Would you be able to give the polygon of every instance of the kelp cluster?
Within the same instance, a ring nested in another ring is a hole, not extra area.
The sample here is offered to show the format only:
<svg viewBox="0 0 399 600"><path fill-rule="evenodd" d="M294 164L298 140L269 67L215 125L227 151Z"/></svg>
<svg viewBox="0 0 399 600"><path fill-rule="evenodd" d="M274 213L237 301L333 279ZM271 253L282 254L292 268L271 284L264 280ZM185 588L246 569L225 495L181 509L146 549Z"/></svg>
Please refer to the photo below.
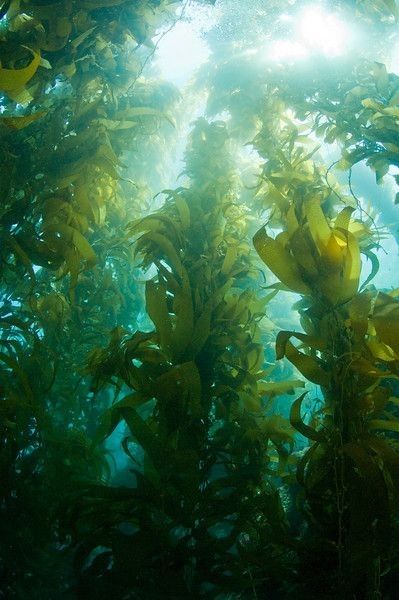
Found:
<svg viewBox="0 0 399 600"><path fill-rule="evenodd" d="M13 0L0 3L1 175L1 208L0 471L2 486L0 508L0 591L9 598L281 598L394 598L399 579L398 516L399 465L397 400L399 312L397 290L377 290L371 283L379 268L377 254L382 234L351 187L351 167L365 159L380 183L397 160L398 78L381 64L356 56L326 73L327 58L308 73L265 65L244 48L215 44L211 65L195 84L208 92L207 116L193 125L185 159L184 184L163 191L164 204L154 212L147 197L162 186L162 163L177 124L177 90L142 73L153 52L156 28L172 22L177 3L154 0L92 0L55 3ZM357 2L355 6L337 2L337 10L350 11L377 36L390 35L398 17L396 2ZM301 325L278 332L264 312L287 291L299 295L294 307ZM235 156L247 141L256 153L257 185L245 190ZM339 142L341 154L336 175L324 164L325 144ZM270 361L270 345L275 343L276 360L289 359L283 375ZM264 276L257 255L275 276L274 283ZM115 467L106 450L117 446ZM340 173L349 171L348 189Z"/></svg>
<svg viewBox="0 0 399 600"><path fill-rule="evenodd" d="M304 331L281 331L276 338L276 358L286 357L306 379L321 387L323 401L308 423L301 418L304 393L291 405L290 422L311 443L295 470L301 490L298 501L303 502L302 515L307 523L298 550L300 578L296 581L295 592L306 597L391 597L397 580L397 506L398 476L397 433L398 429L396 388L397 368L397 291L379 291L369 284L380 267L375 252L379 248L380 234L352 190L344 191L332 174L321 162L314 136L322 137L329 144L339 139L344 154L337 167L345 170L364 158L374 170L378 184L396 159L393 137L397 87L395 75L387 74L384 64L363 62L341 72L323 85L323 74L306 85L291 86L293 73L258 74L264 88L254 87L250 107L263 107L252 113L252 123L258 123L253 145L263 160L252 206L265 209L266 228L259 229L253 239L255 249L279 281L270 287L294 292L303 298L295 304ZM208 111L220 110L220 84L226 108L232 112L233 132L237 132L235 108L239 98L245 103L246 85L239 89L227 79L218 80L218 71L228 74L235 59L229 59L214 70ZM371 265L370 273L360 286L362 255ZM250 53L237 58L244 63L252 60Z"/></svg>
<svg viewBox="0 0 399 600"><path fill-rule="evenodd" d="M290 415L291 424L303 435L313 442L298 464L297 478L304 491L305 511L311 525L304 540L304 561L317 572L323 572L324 580L316 590L319 595L323 589L337 590L341 597L348 597L353 589L361 598L380 591L380 575L396 554L395 537L397 516L398 468L397 441L388 432L397 432L399 427L392 381L397 377L397 292L385 293L363 284L359 290L362 251L370 258L372 251L372 235L364 223L353 219L354 208L348 205L336 212L328 202L332 190L327 186L314 190L314 177L306 181L308 174L315 169L308 161L301 161L303 176L278 185L282 231L274 238L263 228L254 235L254 245L259 255L286 288L301 295L302 299L297 304L304 332L281 330L276 339L276 358L287 357L306 379L321 387L324 401L312 427L301 419L301 407L305 393L292 404ZM335 566L328 576L325 565ZM299 154L294 143L291 154ZM274 180L270 177L272 189L276 191ZM285 155L285 165L292 164ZM322 565L317 563L322 555Z"/></svg>
<svg viewBox="0 0 399 600"><path fill-rule="evenodd" d="M127 226L129 235L140 234L135 245L145 267L154 265L158 274L146 282L146 309L156 328L151 333L116 331L108 348L95 350L89 358L89 369L100 386L105 374L112 374L132 390L106 413L98 435L110 435L122 419L129 429L122 446L132 462L131 477L136 483L129 489L90 488L79 500L78 509L80 527L93 531L79 551L82 595L119 594L119 585L134 597L218 597L233 590L273 593L280 584L281 567L276 568L283 538L289 541L279 497L265 479L271 444L285 463L294 431L283 418L265 416L262 399L268 393L258 321L262 315L264 302L248 289L247 279L255 277L247 237L247 213L233 193L230 165L225 150L227 135L224 123L199 121L192 132L192 146L186 160L191 186L170 191L161 210ZM118 514L107 508L118 503ZM137 442L144 455L138 459ZM269 386L275 394L279 386ZM95 548L103 548L95 557Z"/></svg>
<svg viewBox="0 0 399 600"><path fill-rule="evenodd" d="M126 220L146 211L147 188L157 180L145 180L147 154L154 160L174 125L164 117L179 95L172 87L140 75L145 62L154 50L152 39L158 26L174 17L166 2L125 2L116 0L80 2L1 2L0 66L1 114L0 118L1 188L1 354L1 515L0 590L9 598L63 594L72 582L68 534L61 531L57 511L60 500L76 487L78 479L97 480L109 471L103 452L93 448L91 441L100 415L110 402L108 390L95 398L83 369L88 351L102 339L106 343L110 329L118 325L128 325L142 310L141 292L135 281L132 249L120 233ZM140 143L143 139L141 161L131 173L123 162L125 152Z"/></svg>
<svg viewBox="0 0 399 600"><path fill-rule="evenodd" d="M274 127L275 149L266 141L271 132L269 116L253 142L265 160L257 193L269 208L268 226L280 230L275 236L262 227L252 239L258 254L285 288L303 297L296 305L303 331L281 331L276 338L276 358L285 356L307 379L320 387L323 395L323 406L314 416L312 427L301 419L301 408L305 393L292 404L290 415L291 424L312 442L297 467L297 479L302 488L305 511L309 525L300 554L307 568L311 569L312 593L316 596L329 590L331 597L389 597L397 580L397 537L398 450L396 434L399 428L397 416L397 291L377 290L370 283L380 267L376 255L380 240L372 218L362 208L351 187L349 196L344 194L329 172L317 162L317 147L309 150L304 145L303 129L309 127L328 143L340 139L343 156L337 167L347 169L363 158L375 172L378 184L388 171L389 164L395 164L396 147L389 136L394 125L389 119L397 104L397 77L387 73L383 64L362 65L353 84L338 85L339 98L324 96L322 90L304 93L296 104L292 95L279 92L277 100L284 116L279 128ZM296 111L304 123L289 123L284 115L287 108ZM362 255L371 265L370 272L361 285ZM315 573L323 573L320 581Z"/></svg>

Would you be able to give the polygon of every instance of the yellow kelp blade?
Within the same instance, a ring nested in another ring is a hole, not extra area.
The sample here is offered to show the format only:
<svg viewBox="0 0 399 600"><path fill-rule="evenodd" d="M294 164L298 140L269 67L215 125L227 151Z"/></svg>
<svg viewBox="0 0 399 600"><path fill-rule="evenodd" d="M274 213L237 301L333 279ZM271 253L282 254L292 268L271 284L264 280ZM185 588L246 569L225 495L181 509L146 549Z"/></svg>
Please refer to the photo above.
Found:
<svg viewBox="0 0 399 600"><path fill-rule="evenodd" d="M26 48L32 53L33 57L32 61L26 67L19 69L9 69L0 67L0 89L6 92L14 92L22 89L29 80L33 77L40 63L40 54L32 49Z"/></svg>
<svg viewBox="0 0 399 600"><path fill-rule="evenodd" d="M301 228L298 228L290 237L290 248L294 256L296 261L304 270L310 281L314 281L319 275L318 267L310 249L308 238L305 231Z"/></svg>
<svg viewBox="0 0 399 600"><path fill-rule="evenodd" d="M380 292L377 297L372 317L372 322L375 328L376 333L380 341L390 347L397 356L399 353L399 301L389 295Z"/></svg>
<svg viewBox="0 0 399 600"><path fill-rule="evenodd" d="M365 335L366 335L369 325L369 315L371 311L371 306L377 292L373 291L368 291L356 294L350 302L347 308L351 327L357 342L362 343Z"/></svg>
<svg viewBox="0 0 399 600"><path fill-rule="evenodd" d="M385 362L390 362L399 360L399 357L390 346L379 341L376 338L372 338L367 341L367 345L374 357Z"/></svg>
<svg viewBox="0 0 399 600"><path fill-rule="evenodd" d="M358 290L361 270L361 259L359 245L354 235L348 231L346 234L347 236L347 250L344 265L343 281L342 300L347 300L353 297Z"/></svg>
<svg viewBox="0 0 399 600"><path fill-rule="evenodd" d="M348 232L350 221L351 216L354 211L354 208L347 206L340 212L336 218L334 226L335 229L342 229Z"/></svg>
<svg viewBox="0 0 399 600"><path fill-rule="evenodd" d="M266 234L265 228L261 228L255 235L253 239L253 243L256 250L262 260L277 277L284 284L293 291L298 293L307 295L311 293L310 288L303 281L296 263L286 248L277 241Z"/></svg>
<svg viewBox="0 0 399 600"><path fill-rule="evenodd" d="M313 350L326 351L327 349L327 344L325 340L321 337L317 337L290 330L288 331L283 330L278 333L276 340L276 358L281 359L285 354L286 345L290 338L294 337L304 343L308 348L312 348Z"/></svg>
<svg viewBox="0 0 399 600"><path fill-rule="evenodd" d="M47 111L38 111L38 112L25 116L0 117L0 124L2 124L9 128L9 129L18 130L25 128L33 122L39 119L47 113Z"/></svg>
<svg viewBox="0 0 399 600"><path fill-rule="evenodd" d="M285 355L290 362L298 369L298 371L310 381L318 385L326 387L330 386L330 377L327 371L323 368L323 364L321 360L315 357L307 355L299 351L291 342L287 342L285 350Z"/></svg>
<svg viewBox="0 0 399 600"><path fill-rule="evenodd" d="M361 265L360 251L356 238L349 232L345 232L336 230L331 233L330 239L323 255L320 260L323 265L323 268L320 273L319 286L322 293L332 304L336 305L349 300L355 295L358 290Z"/></svg>
<svg viewBox="0 0 399 600"><path fill-rule="evenodd" d="M155 232L151 232L145 234L139 238L140 247L140 251L143 252L142 248L147 244L151 243L158 247L161 254L163 254L163 259L166 260L177 275L181 276L183 267L179 255L171 241L164 235Z"/></svg>
<svg viewBox="0 0 399 600"><path fill-rule="evenodd" d="M305 214L309 228L309 232L319 254L323 255L330 239L331 230L327 222L326 218L320 205L320 201L317 197L306 201L305 208L304 207Z"/></svg>
<svg viewBox="0 0 399 600"><path fill-rule="evenodd" d="M347 246L346 242L342 235L337 231L333 231L330 235L329 241L324 251L323 256L328 267L331 267L333 270L338 269L342 266L344 258L344 251Z"/></svg>
<svg viewBox="0 0 399 600"><path fill-rule="evenodd" d="M293 235L299 229L299 225L298 220L295 213L295 205L291 204L286 214L286 226L289 235L291 239Z"/></svg>

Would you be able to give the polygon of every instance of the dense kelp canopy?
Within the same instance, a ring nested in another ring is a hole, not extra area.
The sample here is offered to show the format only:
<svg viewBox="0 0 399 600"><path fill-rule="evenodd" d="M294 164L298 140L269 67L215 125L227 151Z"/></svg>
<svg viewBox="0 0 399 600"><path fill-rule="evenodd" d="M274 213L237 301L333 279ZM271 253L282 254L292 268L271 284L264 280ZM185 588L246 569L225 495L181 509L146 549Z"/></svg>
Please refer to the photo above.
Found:
<svg viewBox="0 0 399 600"><path fill-rule="evenodd" d="M399 75L395 74L399 8L395 0L318 3L230 0L185 2L165 0L0 0L0 276L0 598L131 599L396 598L399 581L399 387L399 284L395 270L398 237ZM165 42L183 24L206 44L201 65L177 87L167 79L179 63L177 55L159 67Z"/></svg>

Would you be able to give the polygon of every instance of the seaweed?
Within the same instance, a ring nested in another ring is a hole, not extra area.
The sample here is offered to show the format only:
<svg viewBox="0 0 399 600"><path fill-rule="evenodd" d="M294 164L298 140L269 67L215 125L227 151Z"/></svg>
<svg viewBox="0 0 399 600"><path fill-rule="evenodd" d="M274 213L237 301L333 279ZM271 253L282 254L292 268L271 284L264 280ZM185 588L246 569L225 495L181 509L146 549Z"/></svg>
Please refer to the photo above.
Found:
<svg viewBox="0 0 399 600"><path fill-rule="evenodd" d="M365 160L380 184L397 163L398 78L382 64L384 51L393 44L398 13L395 2L334 3L335 8L367 32L375 56L366 58L358 48L348 60L333 63L327 58L282 69L261 60L263 39L279 36L284 25L275 17L283 11L295 19L295 6L289 2L253 3L256 7L221 5L216 29L208 37L213 53L196 80L195 93L207 94L206 116L192 123L180 188L171 186L167 174L191 100L146 70L156 50L154 35L176 22L174 2L154 0L16 1L0 2L0 155L1 159L0 258L0 470L2 485L0 507L0 595L12 598L319 598L395 598L398 579L398 556L398 291L373 287L383 230L375 226L376 209L368 210L352 185L351 168ZM335 165L324 165L326 144L339 145L340 157ZM274 322L277 302L286 322L278 326ZM298 295L293 308L282 294L287 291ZM371 261L369 276L361 275L365 261Z"/></svg>

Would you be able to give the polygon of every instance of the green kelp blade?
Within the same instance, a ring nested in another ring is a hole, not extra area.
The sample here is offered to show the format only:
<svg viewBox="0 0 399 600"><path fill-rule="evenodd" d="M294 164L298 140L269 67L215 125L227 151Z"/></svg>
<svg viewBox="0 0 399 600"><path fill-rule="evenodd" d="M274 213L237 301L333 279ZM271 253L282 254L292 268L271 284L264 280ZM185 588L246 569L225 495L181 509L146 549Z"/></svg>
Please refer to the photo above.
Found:
<svg viewBox="0 0 399 600"><path fill-rule="evenodd" d="M359 291L362 291L372 280L377 274L379 270L380 266L379 261L377 257L374 253L369 250L362 250L362 253L369 259L371 263L371 268L372 266L370 273L367 277L363 284L360 286Z"/></svg>
<svg viewBox="0 0 399 600"><path fill-rule="evenodd" d="M309 347L316 350L325 351L327 348L327 342L323 338L319 337L312 336L298 332L292 331L280 331L277 336L276 341L276 358L279 359L283 357L285 353L286 345L290 338L294 337L302 342Z"/></svg>
<svg viewBox="0 0 399 600"><path fill-rule="evenodd" d="M154 433L150 428L144 419L140 416L135 408L131 406L124 406L119 409L123 418L126 422L131 432L134 437L144 450L155 462L159 462L160 457L162 456L161 451L162 450Z"/></svg>
<svg viewBox="0 0 399 600"><path fill-rule="evenodd" d="M176 360L181 360L193 335L194 325L194 312L190 282L186 270L182 266L182 285L175 291L173 301L173 312L175 316L175 323L171 342L172 342L173 355Z"/></svg>
<svg viewBox="0 0 399 600"><path fill-rule="evenodd" d="M381 430L394 432L399 433L399 421L395 419L396 420L392 420L374 419L368 422L369 429L374 430Z"/></svg>
<svg viewBox="0 0 399 600"><path fill-rule="evenodd" d="M266 382L260 381L258 384L258 388L260 395L272 398L284 394L293 394L296 388L301 387L302 389L305 385L305 381L299 380L291 380L276 382Z"/></svg>
<svg viewBox="0 0 399 600"><path fill-rule="evenodd" d="M310 381L319 385L326 387L330 384L330 376L327 371L323 367L324 363L320 360L314 357L304 354L297 349L291 342L287 342L285 355L296 368Z"/></svg>
<svg viewBox="0 0 399 600"><path fill-rule="evenodd" d="M286 356L291 363L310 381L322 386L328 386L330 382L330 377L327 371L325 370L323 361L316 357L305 354L299 351L289 340L292 334L291 332L280 332L276 341L276 357L278 360ZM320 343L319 339L304 335L303 337L311 340L315 340ZM297 337L302 334L294 334Z"/></svg>
<svg viewBox="0 0 399 600"><path fill-rule="evenodd" d="M323 433L314 429L308 425L304 423L301 417L301 406L304 399L308 392L304 392L300 397L296 399L291 408L290 413L290 422L293 427L300 433L307 438L317 442L325 441L325 437Z"/></svg>
<svg viewBox="0 0 399 600"><path fill-rule="evenodd" d="M172 324L170 318L167 302L167 290L165 285L150 280L146 282L145 292L146 300L146 309L150 318L154 324L159 337L159 342L162 349L169 354L172 350Z"/></svg>
<svg viewBox="0 0 399 600"><path fill-rule="evenodd" d="M147 401L148 397L138 392L135 392L124 397L123 399L116 403L103 413L100 423L95 433L93 440L93 446L101 443L108 437L109 437L123 418L121 411L121 409L126 408L134 409Z"/></svg>
<svg viewBox="0 0 399 600"><path fill-rule="evenodd" d="M372 322L375 328L379 340L391 347L397 355L399 352L399 301L388 294L380 292L377 297L372 316Z"/></svg>

